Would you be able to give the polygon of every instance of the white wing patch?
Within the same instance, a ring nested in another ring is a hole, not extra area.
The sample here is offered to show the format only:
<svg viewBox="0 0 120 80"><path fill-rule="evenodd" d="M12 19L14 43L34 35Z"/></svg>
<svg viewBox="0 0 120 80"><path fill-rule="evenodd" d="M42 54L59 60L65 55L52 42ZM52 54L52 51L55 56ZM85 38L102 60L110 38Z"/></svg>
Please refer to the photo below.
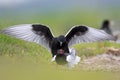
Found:
<svg viewBox="0 0 120 80"><path fill-rule="evenodd" d="M108 34L102 30L95 29L95 28L88 27L87 26L88 30L85 34L81 35L79 35L79 36L75 34L71 39L68 44L69 47L75 44L77 44L85 42L93 42L107 40L114 40L114 37ZM69 34L68 32L67 34ZM69 30L69 32L70 32L70 31Z"/></svg>
<svg viewBox="0 0 120 80"><path fill-rule="evenodd" d="M32 29L32 24L21 24L23 25L18 25L10 27L4 30L3 29L3 33L13 36L17 38L19 38L26 41L33 42L34 42L43 46L47 48L47 49L51 49L49 47L49 43L46 39L44 35L40 36L41 35L35 34L35 33Z"/></svg>

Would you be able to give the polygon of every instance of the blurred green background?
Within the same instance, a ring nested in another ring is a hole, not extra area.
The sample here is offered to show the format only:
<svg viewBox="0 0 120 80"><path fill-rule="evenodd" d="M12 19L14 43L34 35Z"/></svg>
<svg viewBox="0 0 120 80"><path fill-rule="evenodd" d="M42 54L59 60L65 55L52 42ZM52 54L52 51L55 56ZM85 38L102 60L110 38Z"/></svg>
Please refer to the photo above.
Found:
<svg viewBox="0 0 120 80"><path fill-rule="evenodd" d="M103 21L103 20L107 19L115 21L119 21L120 19L120 0L0 0L0 30L7 27L20 24L23 24L38 23L46 25L50 27L54 35L57 36L61 34L66 34L69 29L73 26L78 25L85 25L97 28L100 28ZM77 66L73 69L68 69L68 66L64 66L58 65L55 64L50 62L51 58L51 54L47 50L40 46L33 43L26 42L18 39L12 38L8 36L1 34L0 35L0 80L61 80L68 80L66 79L73 80L73 79L78 80L118 80L120 79L119 74L120 76L120 72L114 72L94 71L83 71ZM80 57L83 53L89 56L89 52L93 55L94 54L98 54L104 52L104 47L108 47L112 46L116 47L120 47L120 45L112 43L107 42L103 43L86 44L76 45L77 52L82 54L78 54ZM94 50L96 51L87 51L87 47L90 48L92 47L97 49Z"/></svg>
<svg viewBox="0 0 120 80"><path fill-rule="evenodd" d="M54 35L65 34L69 29L70 28L75 25L79 25L83 24L88 26L95 27L99 28L101 26L102 22L104 19L115 20L119 20L120 16L120 1L118 0L69 0L71 1L65 0L7 0L3 1L0 1L0 22L1 27L6 27L18 24L37 23L39 23L47 25L51 28L54 34Z"/></svg>

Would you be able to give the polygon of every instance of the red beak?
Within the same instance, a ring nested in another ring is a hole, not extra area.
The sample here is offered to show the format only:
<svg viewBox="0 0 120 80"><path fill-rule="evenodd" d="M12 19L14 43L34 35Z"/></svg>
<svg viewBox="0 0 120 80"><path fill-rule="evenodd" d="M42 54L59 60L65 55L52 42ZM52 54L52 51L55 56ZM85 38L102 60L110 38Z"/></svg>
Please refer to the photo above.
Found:
<svg viewBox="0 0 120 80"><path fill-rule="evenodd" d="M58 52L59 54L63 54L64 52L64 50L63 49L59 49Z"/></svg>

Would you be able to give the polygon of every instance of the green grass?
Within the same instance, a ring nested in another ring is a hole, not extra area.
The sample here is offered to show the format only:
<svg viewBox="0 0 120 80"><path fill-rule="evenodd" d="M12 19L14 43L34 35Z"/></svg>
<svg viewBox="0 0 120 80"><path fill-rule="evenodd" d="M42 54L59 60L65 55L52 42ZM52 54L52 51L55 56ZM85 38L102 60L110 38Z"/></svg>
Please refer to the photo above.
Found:
<svg viewBox="0 0 120 80"><path fill-rule="evenodd" d="M76 66L74 69L69 69L68 66L64 65L57 65L55 62L51 63L51 53L48 51L43 47L39 45L34 43L28 42L21 40L2 34L0 34L0 80L74 80L118 80L120 79L119 75L120 73L118 72L114 72L94 71L81 71L77 65ZM79 24L85 24L89 26L92 26L98 28L102 25L101 24L102 20L104 20L105 14L103 17L102 13L100 16L97 16L98 11L94 15L92 11L88 16L88 13L76 12L75 13L74 12L74 11L69 14L67 13L62 13L46 15L42 16L40 15L32 16L29 18L24 16L22 17L16 17L10 16L7 18L0 19L0 30L7 27L18 24L37 23L45 24L49 26L51 26L50 27L54 34L56 36L60 34L66 34L67 31L73 26ZM112 47L119 48L120 46L120 45L112 42L106 42L108 41L104 42L88 43L84 43L77 45L75 45L74 48L76 49L77 53L80 57L84 56L84 55L88 57L103 53L105 52L107 47ZM112 16L108 15L109 18L112 18L110 17Z"/></svg>
<svg viewBox="0 0 120 80"><path fill-rule="evenodd" d="M60 66L51 64L47 64L44 62L34 57L31 57L25 56L21 58L17 56L12 57L12 58L8 56L4 56L0 57L0 64L3 64L0 67L0 79L3 80L42 80L40 79L48 80L52 79L53 80L67 80L65 79L74 80L72 79L78 80L82 79L87 80L119 80L119 75L120 73L112 72L95 71L94 72L90 71L89 72L77 70L78 69L68 69L68 68L64 66ZM3 60L5 61L2 61Z"/></svg>
<svg viewBox="0 0 120 80"><path fill-rule="evenodd" d="M94 56L98 54L105 53L106 52L108 47L110 47L119 48L120 46L119 44L117 44L114 42L102 41L104 42L99 42L89 43L85 43L79 44L74 46L77 51L78 55L80 56L84 56L89 57L90 56Z"/></svg>

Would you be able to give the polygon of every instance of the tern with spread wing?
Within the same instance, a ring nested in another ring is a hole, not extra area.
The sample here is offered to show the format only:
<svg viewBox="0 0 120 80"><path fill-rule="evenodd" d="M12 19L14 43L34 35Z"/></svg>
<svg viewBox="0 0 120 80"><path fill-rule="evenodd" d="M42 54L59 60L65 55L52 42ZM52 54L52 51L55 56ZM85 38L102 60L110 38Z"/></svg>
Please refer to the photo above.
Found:
<svg viewBox="0 0 120 80"><path fill-rule="evenodd" d="M72 46L72 45L81 43L86 42L93 42L107 40L114 40L114 37L113 36L106 33L105 31L101 30L86 26L80 25L75 26L71 28L65 36L63 35L57 36L59 37L54 37L51 31L50 32L50 28L44 25L38 24L21 24L23 25L18 25L7 28L2 31L5 34L9 34L7 35L13 36L20 39L31 42L34 42L43 46L49 50L51 51L52 55L52 61L56 61L59 65L59 60L61 59L66 62L71 62L71 59L73 59L74 56L74 61L72 61L72 62L77 61L78 63L80 58L78 56L77 57L74 50L69 48Z"/></svg>

